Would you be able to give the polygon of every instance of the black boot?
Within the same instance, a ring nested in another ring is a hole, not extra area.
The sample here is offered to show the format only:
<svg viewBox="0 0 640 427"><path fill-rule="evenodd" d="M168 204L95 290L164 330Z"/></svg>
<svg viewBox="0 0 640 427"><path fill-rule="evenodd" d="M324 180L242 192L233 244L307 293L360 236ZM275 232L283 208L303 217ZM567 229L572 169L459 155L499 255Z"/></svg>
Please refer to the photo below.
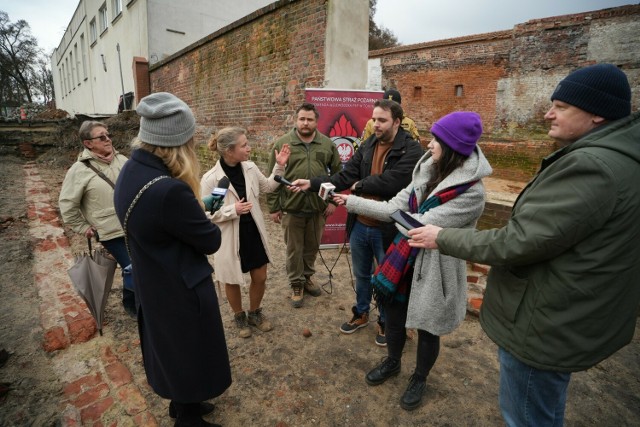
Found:
<svg viewBox="0 0 640 427"><path fill-rule="evenodd" d="M199 405L200 413L201 417L207 415L214 411L215 408L214 404L207 402L201 402ZM177 410L175 402L171 401L169 405L169 415L172 419L177 417Z"/></svg>
<svg viewBox="0 0 640 427"><path fill-rule="evenodd" d="M122 301L125 311L129 316L133 318L137 318L137 313L135 301L135 292L128 289L123 288L123 292Z"/></svg>
<svg viewBox="0 0 640 427"><path fill-rule="evenodd" d="M382 361L382 363L369 372L366 376L366 382L371 386L378 385L384 383L388 379L396 375L400 372L401 368L401 362L402 361L387 357Z"/></svg>
<svg viewBox="0 0 640 427"><path fill-rule="evenodd" d="M222 427L218 424L210 423L202 419L201 409L202 411L202 403L184 403L172 402L175 408L177 417L175 422L174 427Z"/></svg>
<svg viewBox="0 0 640 427"><path fill-rule="evenodd" d="M410 378L409 383L401 399L400 404L402 408L408 411L414 410L420 406L426 387L426 379L418 377L415 373Z"/></svg>

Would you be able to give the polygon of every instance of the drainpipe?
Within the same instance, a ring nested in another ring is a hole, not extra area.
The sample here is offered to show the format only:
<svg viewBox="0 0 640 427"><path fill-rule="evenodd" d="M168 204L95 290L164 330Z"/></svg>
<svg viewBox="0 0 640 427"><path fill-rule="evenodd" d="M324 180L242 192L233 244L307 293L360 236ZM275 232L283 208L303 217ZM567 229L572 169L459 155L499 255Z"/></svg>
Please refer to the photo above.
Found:
<svg viewBox="0 0 640 427"><path fill-rule="evenodd" d="M120 53L120 47L118 42L117 44L117 48L119 64L119 69L121 81L122 94L123 110L124 111L128 109L126 102L124 85L123 78Z"/></svg>

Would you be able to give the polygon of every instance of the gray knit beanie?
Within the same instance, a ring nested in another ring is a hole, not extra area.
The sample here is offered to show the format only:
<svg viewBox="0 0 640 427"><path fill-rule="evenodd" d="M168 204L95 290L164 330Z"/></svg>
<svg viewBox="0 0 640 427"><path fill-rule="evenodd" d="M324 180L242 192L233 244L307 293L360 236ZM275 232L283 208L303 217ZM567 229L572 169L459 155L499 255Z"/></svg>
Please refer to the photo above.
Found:
<svg viewBox="0 0 640 427"><path fill-rule="evenodd" d="M602 63L579 69L571 73L559 83L551 97L552 101L556 99L579 108L585 111L610 120L619 119L631 115L631 89L626 74L613 64Z"/></svg>
<svg viewBox="0 0 640 427"><path fill-rule="evenodd" d="M175 147L180 146L186 143L192 138L195 131L195 119L191 110L184 102L171 93L163 92L159 92L147 96L142 99L136 109L136 111L141 117L138 137L144 142L153 145L164 147Z"/></svg>

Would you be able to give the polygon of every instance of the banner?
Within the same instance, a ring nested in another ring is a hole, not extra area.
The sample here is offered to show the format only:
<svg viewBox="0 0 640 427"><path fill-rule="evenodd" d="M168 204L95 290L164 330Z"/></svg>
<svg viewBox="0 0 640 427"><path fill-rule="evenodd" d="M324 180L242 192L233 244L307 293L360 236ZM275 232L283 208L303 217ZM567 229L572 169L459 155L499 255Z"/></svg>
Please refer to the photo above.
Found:
<svg viewBox="0 0 640 427"><path fill-rule="evenodd" d="M353 155L361 142L360 138L366 124L371 117L375 101L382 98L384 92L372 91L344 90L332 89L312 89L305 89L305 100L315 105L320 115L317 129L332 140L336 146L340 155L343 167ZM327 218L325 228L321 242L321 248L340 246L346 241L346 227L347 211L343 206L339 206L333 215ZM348 193L347 189L342 193Z"/></svg>

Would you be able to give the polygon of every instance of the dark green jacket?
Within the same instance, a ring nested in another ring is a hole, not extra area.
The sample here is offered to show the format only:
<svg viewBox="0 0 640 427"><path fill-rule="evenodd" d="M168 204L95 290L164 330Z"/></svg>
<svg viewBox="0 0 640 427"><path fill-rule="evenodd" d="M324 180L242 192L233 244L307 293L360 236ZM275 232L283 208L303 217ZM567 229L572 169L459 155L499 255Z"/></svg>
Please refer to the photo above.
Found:
<svg viewBox="0 0 640 427"><path fill-rule="evenodd" d="M318 176L324 176L333 174L341 170L341 159L336 147L328 137L317 131L314 138L309 144L299 140L295 128L276 141L271 151L268 170L272 170L275 163L274 149L280 151L283 144L289 144L291 152L286 168L284 178L290 181L297 179L308 179ZM323 212L328 205L318 195L307 192L293 193L281 185L279 190L267 195L267 199L270 213L281 211L292 213L305 214Z"/></svg>
<svg viewBox="0 0 640 427"><path fill-rule="evenodd" d="M596 129L577 141L544 159L539 172L518 197L508 224L500 229L482 231L449 229L440 231L437 242L442 253L492 265L480 317L483 329L494 342L528 365L541 369L570 372L588 369L606 358L631 341L634 332L640 299L640 158L640 112Z"/></svg>

